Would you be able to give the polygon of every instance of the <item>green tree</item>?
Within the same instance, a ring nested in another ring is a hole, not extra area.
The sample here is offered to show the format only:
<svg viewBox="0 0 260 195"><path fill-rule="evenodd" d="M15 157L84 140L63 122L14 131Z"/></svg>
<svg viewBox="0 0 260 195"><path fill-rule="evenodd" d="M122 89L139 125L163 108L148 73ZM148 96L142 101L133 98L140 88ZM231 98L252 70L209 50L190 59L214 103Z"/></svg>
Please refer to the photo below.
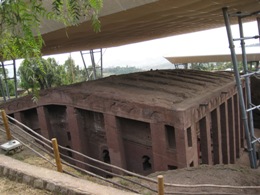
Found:
<svg viewBox="0 0 260 195"><path fill-rule="evenodd" d="M78 66L76 66L74 60L69 57L63 65L59 65L54 58L49 58L46 60L42 58L40 64L39 64L37 60L33 59L29 60L24 60L21 64L18 70L18 77L19 75L21 80L20 85L23 89L27 90L28 93L33 92L37 92L38 89L45 89L58 86L71 84L73 83L80 82L86 80L86 76L85 71Z"/></svg>
<svg viewBox="0 0 260 195"><path fill-rule="evenodd" d="M211 63L192 63L191 65L191 69L197 70L210 71L216 70L220 71L220 70L224 71L228 69L234 70L233 69L233 63L231 62L218 62L213 64ZM238 64L238 68L241 72L243 70L243 66L242 62L239 62Z"/></svg>
<svg viewBox="0 0 260 195"><path fill-rule="evenodd" d="M29 60L24 60L21 64L18 70L18 76L20 76L20 86L25 89L30 93L30 88L34 93L38 88L43 89L44 89L56 86L60 86L62 83L62 76L59 74L63 71L61 71L59 66L54 58L49 58L46 60L42 58L40 63L39 65L38 60L33 59Z"/></svg>
<svg viewBox="0 0 260 195"><path fill-rule="evenodd" d="M210 71L214 70L214 65L211 63L192 63L191 66L191 68L195 70Z"/></svg>
<svg viewBox="0 0 260 195"><path fill-rule="evenodd" d="M0 60L4 61L12 59L24 58L24 68L30 71L24 74L22 68L19 72L29 77L24 77L21 85L28 89L30 88L37 89L37 84L39 84L41 89L51 84L45 81L45 79L39 71L43 70L45 68L27 67L28 66L36 64L41 65L42 61L41 56L41 50L44 43L40 30L42 20L53 20L61 23L67 26L77 25L81 22L81 18L86 17L91 19L93 28L96 32L100 31L100 22L98 19L98 14L103 4L103 0L50 0L46 1L38 0L0 0ZM33 60L38 63L31 63L31 58L35 58ZM32 71L36 71L36 74L32 74ZM37 97L36 90L33 90Z"/></svg>
<svg viewBox="0 0 260 195"><path fill-rule="evenodd" d="M70 57L65 61L64 65L64 70L66 75L67 76L63 77L63 84L67 85L70 84L74 83L79 82L85 81L87 77L86 72L83 68L82 70L78 65L76 65L74 60Z"/></svg>
<svg viewBox="0 0 260 195"><path fill-rule="evenodd" d="M8 69L5 69L5 73L7 77L6 80L7 78L7 87L4 80L5 76L4 78L3 68L0 68L0 75L1 85L0 96L1 96L5 95L3 94L4 92L6 96L7 90L8 87L8 91L10 96L14 96L15 94L15 87L14 82L12 79L11 81L8 75L9 74Z"/></svg>
<svg viewBox="0 0 260 195"><path fill-rule="evenodd" d="M43 45L43 41L40 30L41 21L46 20L54 20L62 23L66 26L76 25L80 23L80 17L88 17L92 20L92 25L95 31L100 31L100 23L98 19L98 13L102 6L102 0L50 0L46 1L38 0L30 0L26 1L18 0L1 0L0 3L0 58L4 60L23 58L28 61L31 58L36 58L40 64L41 50Z"/></svg>
<svg viewBox="0 0 260 195"><path fill-rule="evenodd" d="M64 67L66 74L66 79L64 80L64 84L70 84L75 82L76 78L75 79L76 72L76 68L74 60L70 57L65 61L64 66Z"/></svg>
<svg viewBox="0 0 260 195"><path fill-rule="evenodd" d="M143 70L142 69L131 66L133 67L129 67L129 66L124 67L116 66L118 67L108 68L104 69L104 74L109 75L115 75L126 74L135 72L139 72Z"/></svg>

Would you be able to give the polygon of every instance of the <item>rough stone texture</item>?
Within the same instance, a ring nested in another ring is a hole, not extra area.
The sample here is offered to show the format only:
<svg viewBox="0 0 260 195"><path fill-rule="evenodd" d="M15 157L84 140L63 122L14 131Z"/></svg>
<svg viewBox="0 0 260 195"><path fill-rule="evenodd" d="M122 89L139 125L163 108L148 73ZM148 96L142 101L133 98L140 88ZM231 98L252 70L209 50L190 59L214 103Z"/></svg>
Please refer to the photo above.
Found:
<svg viewBox="0 0 260 195"><path fill-rule="evenodd" d="M30 185L36 188L44 189L50 191L51 191L55 194L59 194L88 195L101 195L105 194L110 195L120 195L122 194L129 195L134 194L132 193L119 190L113 188L100 185L84 180L80 179L61 173L51 170L40 167L37 167L14 159L0 154L0 167L4 167L4 170L8 170L2 175L8 178L12 176L13 180L17 180L13 177L21 177L21 173L23 176L22 182L26 184Z"/></svg>
<svg viewBox="0 0 260 195"><path fill-rule="evenodd" d="M8 178L11 180L15 180L16 178L17 171L10 169Z"/></svg>
<svg viewBox="0 0 260 195"><path fill-rule="evenodd" d="M22 183L23 181L23 173L19 171L17 171L16 177L16 181Z"/></svg>
<svg viewBox="0 0 260 195"><path fill-rule="evenodd" d="M68 194L68 190L69 191L67 188L63 187L62 189L61 187L60 194ZM48 190L48 189L47 188L47 190ZM50 191L51 191L51 190L50 189Z"/></svg>
<svg viewBox="0 0 260 195"><path fill-rule="evenodd" d="M235 120L234 110L239 112L238 105L235 101L237 96L235 81L232 73L222 72L208 72L177 69L179 70L159 70L112 76L94 81L84 82L52 89L41 91L37 105L32 102L30 96L20 98L17 100L8 102L2 106L8 114L13 114L34 130L50 138L56 137L60 145L79 151L86 155L104 162L113 164L131 171L147 175L153 172L179 168L197 166L201 164L209 164L234 163L243 146L233 140L244 138L243 129L239 127L240 119ZM68 152L63 153L81 160L78 156ZM103 172L95 171L99 174L106 176ZM217 125L211 125L214 120ZM217 138L210 138L214 134ZM86 167L87 170L94 171L90 168ZM232 125L228 122L232 120Z"/></svg>
<svg viewBox="0 0 260 195"><path fill-rule="evenodd" d="M33 187L41 189L45 188L44 187L44 181L41 179L35 179L33 183Z"/></svg>
<svg viewBox="0 0 260 195"><path fill-rule="evenodd" d="M5 167L4 167L3 171L3 175L6 176L8 176L9 172L9 169Z"/></svg>
<svg viewBox="0 0 260 195"><path fill-rule="evenodd" d="M23 175L23 179L22 182L29 185L32 183L33 179L31 176L27 175Z"/></svg>
<svg viewBox="0 0 260 195"><path fill-rule="evenodd" d="M55 191L55 187L57 187L52 183L47 183L46 188L46 190L53 192Z"/></svg>

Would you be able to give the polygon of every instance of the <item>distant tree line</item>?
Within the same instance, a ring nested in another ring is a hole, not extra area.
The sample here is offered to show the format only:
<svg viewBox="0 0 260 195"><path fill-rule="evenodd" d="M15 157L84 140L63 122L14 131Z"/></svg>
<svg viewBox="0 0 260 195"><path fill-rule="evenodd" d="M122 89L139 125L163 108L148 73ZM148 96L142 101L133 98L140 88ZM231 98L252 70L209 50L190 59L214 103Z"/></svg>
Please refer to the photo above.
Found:
<svg viewBox="0 0 260 195"><path fill-rule="evenodd" d="M18 70L18 76L20 77L20 81L19 86L24 89L29 93L33 93L39 89L40 90L63 85L67 85L86 80L86 73L85 69L83 69L76 65L73 59L69 57L63 65L59 65L54 58L42 59L40 64L36 61L32 59L28 61L28 60L22 62Z"/></svg>
<svg viewBox="0 0 260 195"><path fill-rule="evenodd" d="M218 71L223 70L221 71L228 70L233 70L233 63L231 62L219 62L215 63L191 63L191 69L197 70L208 71ZM239 66L238 68L240 71L243 70L243 66L242 62L239 62L238 66Z"/></svg>
<svg viewBox="0 0 260 195"><path fill-rule="evenodd" d="M117 67L105 68L103 72L105 76L114 75L126 74L130 73L143 71L142 69L134 67L135 66L127 67L129 66L124 67L116 66Z"/></svg>
<svg viewBox="0 0 260 195"><path fill-rule="evenodd" d="M91 64L88 68L89 73L83 68L79 67L71 57L69 57L64 64L58 64L54 58L50 58L46 59L42 58L40 63L34 59L28 60L24 60L21 64L18 70L18 86L23 89L27 91L27 93L36 93L40 90L65 85L67 85L79 82L86 81L89 76L92 80L93 75L89 74L92 70ZM233 66L231 62L226 62L222 63L191 63L191 69L207 71L220 70L233 69ZM106 76L124 74L143 71L142 69L131 66L132 67L127 66L123 67L117 66L103 69L103 75ZM11 79L7 78L7 85L9 90L9 94L12 96L15 94L14 83ZM0 77L3 88L6 88L3 73L3 69L0 69ZM100 69L97 69L97 78L101 78L101 73ZM242 63L239 63L239 69L243 70L242 69ZM7 76L9 70L5 69ZM3 96L1 89L0 95Z"/></svg>
<svg viewBox="0 0 260 195"><path fill-rule="evenodd" d="M58 64L54 58L50 58L46 59L41 58L40 64L37 60L32 59L30 60L24 60L21 64L18 70L19 81L19 87L25 90L29 93L34 93L39 90L71 84L79 82L86 81L88 77L92 79L93 75L91 74L92 70L92 65L88 66L88 73L85 68L80 68L70 56L62 65ZM113 75L125 74L142 71L143 70L135 67L121 67L117 66L112 68L105 68L102 73L106 76ZM100 69L96 69L97 78L101 78L101 73Z"/></svg>

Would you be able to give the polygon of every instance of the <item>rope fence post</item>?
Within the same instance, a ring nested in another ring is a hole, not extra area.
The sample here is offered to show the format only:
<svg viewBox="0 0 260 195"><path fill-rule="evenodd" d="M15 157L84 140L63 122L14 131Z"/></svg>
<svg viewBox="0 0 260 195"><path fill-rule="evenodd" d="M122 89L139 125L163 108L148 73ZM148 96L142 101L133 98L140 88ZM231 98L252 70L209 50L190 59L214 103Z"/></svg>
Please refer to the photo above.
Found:
<svg viewBox="0 0 260 195"><path fill-rule="evenodd" d="M163 175L159 175L157 176L158 182L158 195L164 195L164 184Z"/></svg>
<svg viewBox="0 0 260 195"><path fill-rule="evenodd" d="M53 152L54 150L55 159L57 167L57 171L59 172L63 172L62 167L60 156L59 150L58 147L57 139L55 138L52 139Z"/></svg>
<svg viewBox="0 0 260 195"><path fill-rule="evenodd" d="M6 114L4 110L1 110L1 113L4 125L6 132L7 139L9 142L12 138L9 125L8 122L8 120Z"/></svg>

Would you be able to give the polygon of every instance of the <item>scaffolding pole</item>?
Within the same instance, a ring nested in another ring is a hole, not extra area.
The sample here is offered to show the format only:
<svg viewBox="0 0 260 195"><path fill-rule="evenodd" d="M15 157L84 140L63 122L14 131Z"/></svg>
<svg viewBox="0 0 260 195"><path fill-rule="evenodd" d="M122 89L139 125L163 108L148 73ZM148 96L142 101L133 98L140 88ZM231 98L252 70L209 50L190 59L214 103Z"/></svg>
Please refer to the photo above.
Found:
<svg viewBox="0 0 260 195"><path fill-rule="evenodd" d="M229 17L228 12L228 8L224 7L226 8L222 8L225 24L228 38L231 55L236 82L237 89L238 93L240 106L243 123L244 128L245 132L245 136L247 141L247 146L251 168L257 168L256 152L254 150L253 144L251 138L252 140L252 134L250 133L254 130L250 130L249 127L250 127L248 121L246 109L243 95L242 86L240 78L240 76L238 68L238 63L235 51L235 47L233 41L232 33L230 25Z"/></svg>
<svg viewBox="0 0 260 195"><path fill-rule="evenodd" d="M242 55L243 67L245 76L247 74L249 74L248 69L246 52L245 47L245 43L244 39L241 39L240 43L241 45ZM245 79L246 90L247 100L247 109L251 109L252 107L251 95L250 80L250 76L246 76ZM248 123L251 136L252 137L254 137L254 128L253 115L252 111L249 111L248 114ZM238 17L238 21L239 27L240 37L243 38L244 36L243 26L242 19L241 17ZM256 153L256 149L255 144L252 144L252 149L254 154ZM257 160L256 158L255 161Z"/></svg>
<svg viewBox="0 0 260 195"><path fill-rule="evenodd" d="M13 66L14 78L13 76L14 81L14 85L15 89L14 90L15 94L15 98L18 98L17 87L17 82L16 67L16 62L17 61L13 60Z"/></svg>
<svg viewBox="0 0 260 195"><path fill-rule="evenodd" d="M80 52L82 59L86 72L87 76L87 80L91 80L91 79L95 80L99 77L97 73L99 73L96 71L100 68L100 73L101 79L103 76L103 53L102 48L99 50L94 50L92 49L87 52L80 51ZM90 58L91 68L88 68L85 60L84 55L87 55L85 54L89 54ZM98 62L98 63L96 63L95 58L95 53L99 53L100 54L100 58ZM100 63L100 67L97 66L99 65L97 64Z"/></svg>
<svg viewBox="0 0 260 195"><path fill-rule="evenodd" d="M4 79L3 77L3 79L5 84L6 94L7 98L10 99L9 89L7 79L7 75L6 74L4 62L2 60L1 64L3 72Z"/></svg>
<svg viewBox="0 0 260 195"><path fill-rule="evenodd" d="M14 95L16 99L18 96L17 88L18 88L17 82L16 65L16 61L14 60L12 60L12 62L7 64L3 61L1 61L1 67L3 71L3 79L1 76L0 81L0 86L4 101L6 102L7 100L11 99L9 86L8 85L8 80L13 80L14 82ZM8 78L8 77L5 67L8 66L13 66L13 76L12 78Z"/></svg>
<svg viewBox="0 0 260 195"><path fill-rule="evenodd" d="M259 36L260 34L260 17L257 17L258 30ZM260 41L260 36L259 38L259 43Z"/></svg>

